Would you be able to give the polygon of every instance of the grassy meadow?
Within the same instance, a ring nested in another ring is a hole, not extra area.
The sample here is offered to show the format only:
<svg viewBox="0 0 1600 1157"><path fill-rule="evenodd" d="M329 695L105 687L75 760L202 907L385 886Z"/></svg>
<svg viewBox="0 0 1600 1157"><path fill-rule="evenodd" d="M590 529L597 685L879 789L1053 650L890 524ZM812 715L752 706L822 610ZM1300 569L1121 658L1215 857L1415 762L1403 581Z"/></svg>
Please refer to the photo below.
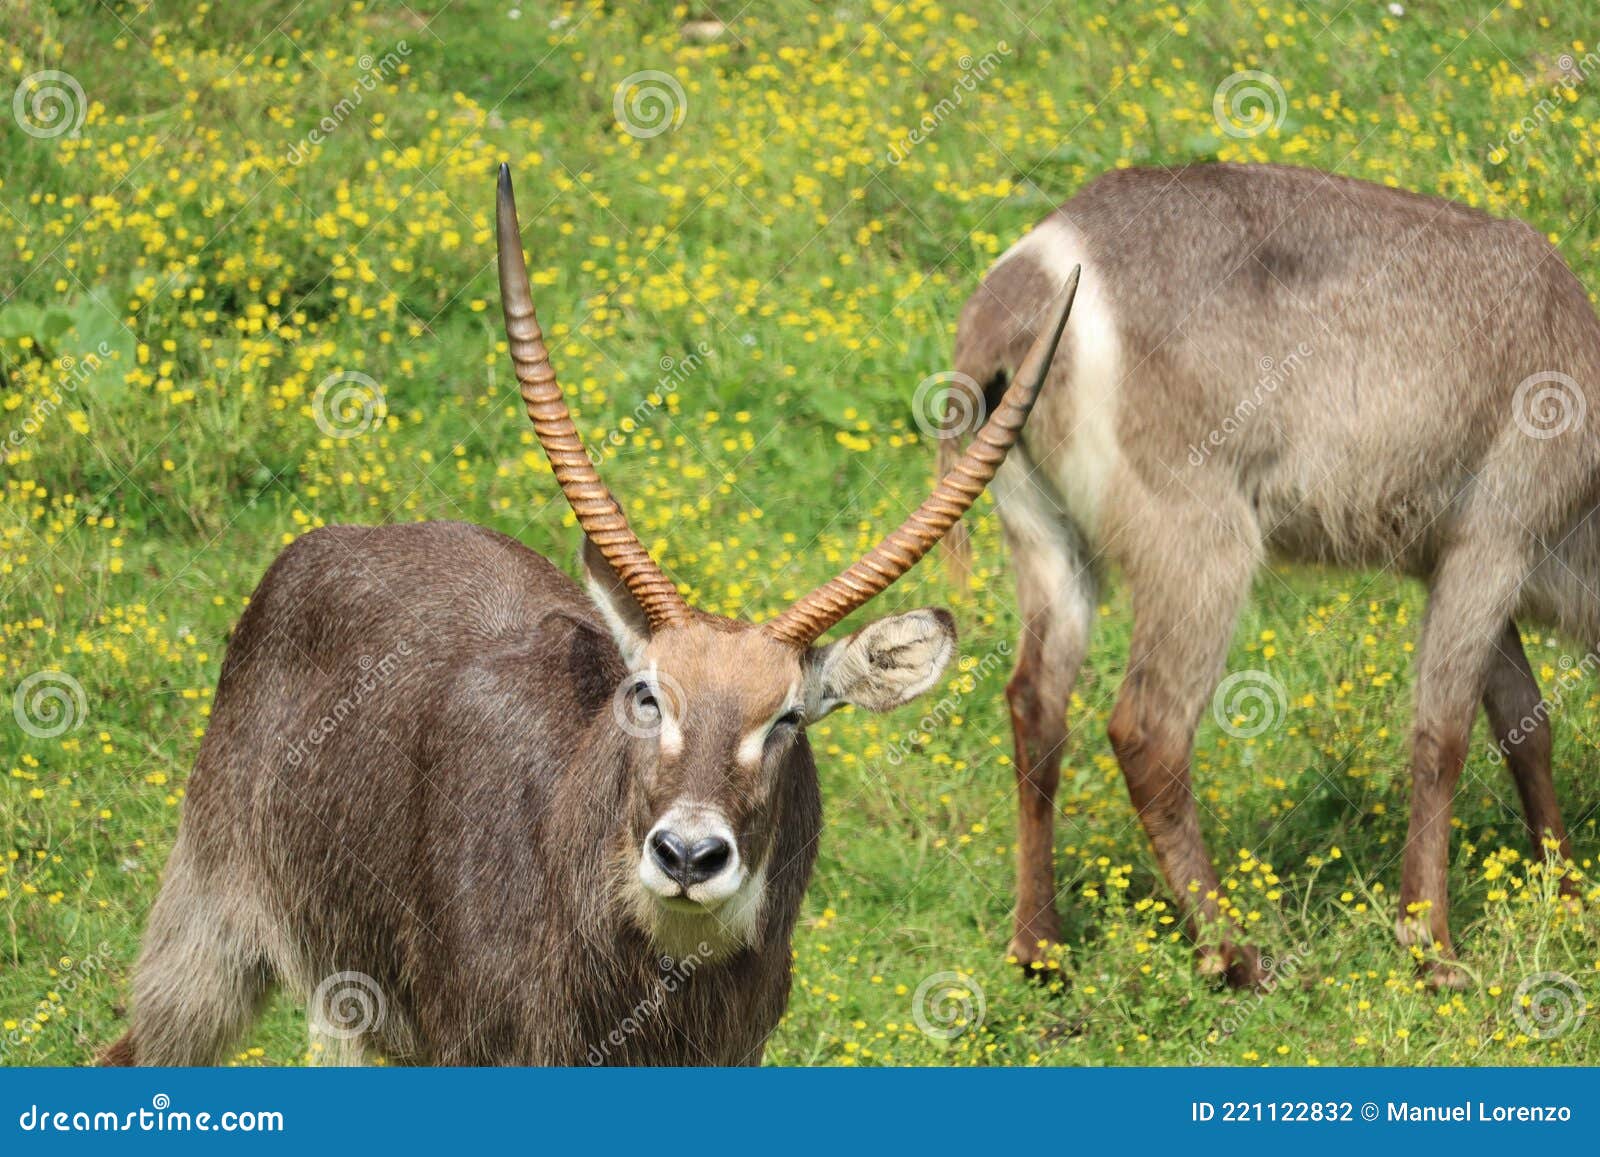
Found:
<svg viewBox="0 0 1600 1157"><path fill-rule="evenodd" d="M706 8L669 4L266 1L250 4L7 0L0 21L0 372L0 1064L81 1064L123 1029L128 974L174 833L229 632L262 572L284 545L320 524L461 518L496 528L570 566L578 533L529 430L500 336L491 221L494 166L512 163L540 313L581 426L645 540L700 606L725 614L770 615L866 549L924 495L934 462L922 381L946 369L957 311L993 257L1090 177L1111 167L1210 159L1286 161L1449 196L1545 230L1586 284L1600 288L1600 63L1578 5L1551 0L1380 3L790 0ZM1066 944L1032 977L1007 962L1016 819L1004 685L1018 623L997 525L987 502L973 518L977 566L965 590L927 562L873 606L949 605L960 623L964 667L921 707L882 717L846 710L813 728L828 816L817 874L796 937L793 1001L766 1055L775 1064L1591 1064L1599 1061L1600 891L1590 881L1600 844L1600 696L1571 641L1526 636L1555 718L1557 782L1591 903L1569 910L1530 859L1514 791L1479 730L1458 801L1451 880L1456 938L1474 984L1459 994L1425 991L1392 934L1407 800L1406 741L1422 591L1388 573L1264 572L1229 661L1267 691L1207 714L1195 767L1207 837L1235 906L1281 976L1270 995L1218 991L1197 974L1103 731L1125 661L1130 610L1113 580L1076 698L1059 806L1057 859ZM280 1000L237 1052L241 1065L304 1062L304 1011Z"/></svg>

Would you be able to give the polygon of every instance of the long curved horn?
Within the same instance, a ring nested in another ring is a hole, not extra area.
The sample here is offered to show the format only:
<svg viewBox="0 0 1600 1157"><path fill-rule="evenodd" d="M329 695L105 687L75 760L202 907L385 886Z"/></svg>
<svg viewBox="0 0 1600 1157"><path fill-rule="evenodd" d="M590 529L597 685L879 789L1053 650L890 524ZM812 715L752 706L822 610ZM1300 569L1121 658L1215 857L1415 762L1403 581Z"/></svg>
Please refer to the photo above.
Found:
<svg viewBox="0 0 1600 1157"><path fill-rule="evenodd" d="M529 417L564 494L585 534L593 541L645 613L653 630L687 621L693 613L630 528L620 506L600 478L581 441L556 378L533 307L508 165L500 164L497 197L497 239L499 279L508 345Z"/></svg>
<svg viewBox="0 0 1600 1157"><path fill-rule="evenodd" d="M1037 398L1072 307L1082 268L1073 268L1050 323L1038 334L1011 387L957 463L941 479L930 496L892 533L840 575L803 597L763 627L771 636L798 646L805 646L890 585L927 553L976 501L1018 439Z"/></svg>

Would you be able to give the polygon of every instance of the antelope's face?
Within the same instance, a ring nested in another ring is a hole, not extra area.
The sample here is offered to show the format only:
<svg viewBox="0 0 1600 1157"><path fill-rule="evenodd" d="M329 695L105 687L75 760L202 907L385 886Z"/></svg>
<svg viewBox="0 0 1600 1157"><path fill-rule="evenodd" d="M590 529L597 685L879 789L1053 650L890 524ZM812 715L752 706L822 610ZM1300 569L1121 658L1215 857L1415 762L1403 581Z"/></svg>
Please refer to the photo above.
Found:
<svg viewBox="0 0 1600 1157"><path fill-rule="evenodd" d="M701 615L654 632L603 559L585 547L589 587L631 672L612 702L617 721L637 745L630 799L629 859L638 909L653 932L669 922L680 926L673 940L683 941L683 921L703 920L705 927L689 940L751 942L759 923L768 873L784 867L772 862L784 794L794 777L816 775L804 738L807 725L848 702L879 711L897 706L933 687L955 650L954 623L944 610L916 611L883 619L846 638L823 646L796 646L742 622Z"/></svg>

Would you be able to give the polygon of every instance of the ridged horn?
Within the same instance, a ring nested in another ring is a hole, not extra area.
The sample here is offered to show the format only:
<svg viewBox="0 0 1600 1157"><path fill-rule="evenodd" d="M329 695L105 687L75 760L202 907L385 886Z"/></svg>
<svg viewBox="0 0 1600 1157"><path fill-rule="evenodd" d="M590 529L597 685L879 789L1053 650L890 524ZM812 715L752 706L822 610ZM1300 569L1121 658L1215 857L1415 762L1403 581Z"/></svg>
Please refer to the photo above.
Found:
<svg viewBox="0 0 1600 1157"><path fill-rule="evenodd" d="M1040 331L1002 400L958 461L937 484L928 498L893 532L841 574L810 593L763 626L775 639L805 647L894 582L936 545L980 496L1017 440L1036 401L1069 316L1078 285L1081 267L1072 269L1048 326Z"/></svg>
<svg viewBox="0 0 1600 1157"><path fill-rule="evenodd" d="M558 482L583 531L597 547L646 614L652 630L685 622L693 613L631 529L617 501L600 478L583 445L555 375L534 311L508 165L500 164L497 193L497 242L499 282L509 348L529 417Z"/></svg>

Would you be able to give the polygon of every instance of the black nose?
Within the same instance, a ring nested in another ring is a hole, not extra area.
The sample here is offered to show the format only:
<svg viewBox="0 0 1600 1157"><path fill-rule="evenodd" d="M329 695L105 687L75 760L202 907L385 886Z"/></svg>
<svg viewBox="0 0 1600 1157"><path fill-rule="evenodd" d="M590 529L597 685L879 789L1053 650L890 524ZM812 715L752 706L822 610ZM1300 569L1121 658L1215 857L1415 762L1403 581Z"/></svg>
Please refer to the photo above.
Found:
<svg viewBox="0 0 1600 1157"><path fill-rule="evenodd" d="M701 839L691 847L674 832L663 830L652 835L649 841L649 851L655 862L667 876L685 888L712 878L725 869L732 855L732 848L727 840L714 836Z"/></svg>

